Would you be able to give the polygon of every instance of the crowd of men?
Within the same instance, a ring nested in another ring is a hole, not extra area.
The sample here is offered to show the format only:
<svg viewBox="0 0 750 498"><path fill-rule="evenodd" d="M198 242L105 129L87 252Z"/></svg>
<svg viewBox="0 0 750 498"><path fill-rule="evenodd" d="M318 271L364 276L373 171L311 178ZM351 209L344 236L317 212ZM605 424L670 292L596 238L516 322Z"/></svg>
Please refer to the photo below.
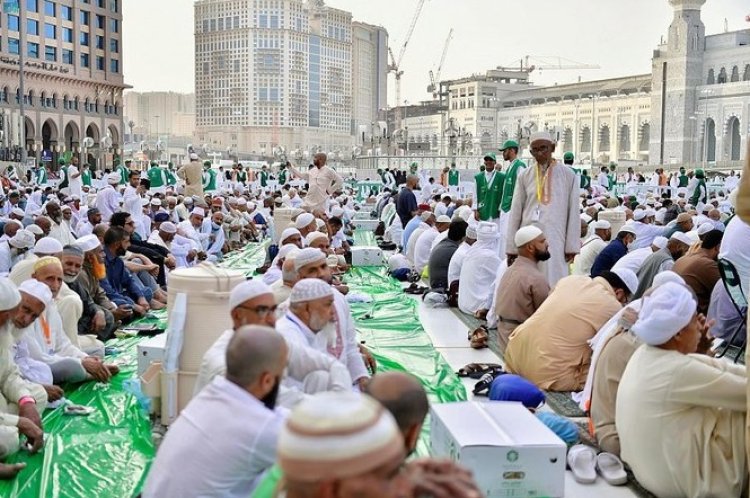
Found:
<svg viewBox="0 0 750 498"><path fill-rule="evenodd" d="M406 374L377 374L374 357L359 343L341 275L348 267L357 204L342 179L319 153L305 172L289 164L274 175L266 168L254 173L237 165L224 172L192 155L180 168L153 163L143 172L124 163L99 178L73 160L60 165L60 181L53 185L46 170L34 167L25 178L4 174L0 250L0 350L0 458L18 451L21 434L35 452L43 446L42 410L66 404L62 383L107 382L119 369L105 360L105 343L121 325L166 306L169 272L205 262L214 263L250 242L272 239L261 275L234 288L228 301L232 324L205 353L192 400L166 434L146 482L143 496L246 496L265 483L274 464L284 473L280 485L288 497L361 496L481 496L468 472L452 464L427 460L404 463L416 444L428 406L424 389ZM750 279L750 225L735 213L740 182L728 179L719 191L709 189L703 171L676 174L646 190L630 188L638 181L607 168L594 180L573 168L572 153L555 160L556 144L547 132L531 136L529 164L521 160L521 146L511 139L483 157L484 165L467 177L453 165L442 170L438 183L414 164L409 172L381 170L383 188L364 200L382 223L382 239L396 248L387 263L394 276L415 276L429 282L426 303L452 306L488 324L470 333L472 347L486 347L494 327L506 369L549 391L572 392L590 417L592 434L602 449L623 458L643 485L659 496L738 496L747 480L745 452L746 368L710 356L713 337L744 344L746 333L721 276L720 263L727 262L737 271L747 296ZM281 207L293 210L289 226L275 227L274 210ZM0 477L13 477L22 467L1 464ZM653 421L646 432L641 420Z"/></svg>

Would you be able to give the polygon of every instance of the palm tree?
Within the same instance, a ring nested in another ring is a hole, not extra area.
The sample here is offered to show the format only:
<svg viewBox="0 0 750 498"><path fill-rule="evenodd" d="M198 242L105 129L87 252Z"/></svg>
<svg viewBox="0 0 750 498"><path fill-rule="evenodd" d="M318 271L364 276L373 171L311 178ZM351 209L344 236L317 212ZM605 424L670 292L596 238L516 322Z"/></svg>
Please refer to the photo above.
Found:
<svg viewBox="0 0 750 498"><path fill-rule="evenodd" d="M134 141L133 131L136 123L134 121L130 120L127 124L130 130L130 131L131 142L135 142Z"/></svg>

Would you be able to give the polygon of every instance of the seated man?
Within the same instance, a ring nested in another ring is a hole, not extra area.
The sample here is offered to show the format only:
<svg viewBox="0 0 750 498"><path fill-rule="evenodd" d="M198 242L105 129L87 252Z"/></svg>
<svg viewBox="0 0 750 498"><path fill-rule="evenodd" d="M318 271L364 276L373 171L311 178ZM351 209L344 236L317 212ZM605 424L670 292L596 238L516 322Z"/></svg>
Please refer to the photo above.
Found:
<svg viewBox="0 0 750 498"><path fill-rule="evenodd" d="M280 430L284 420L282 415L274 410L279 389L288 357L288 350L283 338L271 328L262 326L242 326L234 332L226 350L226 377L218 376L191 400L171 427L159 449L144 488L143 497L211 496L246 498L250 496L260 477L276 461L276 449Z"/></svg>
<svg viewBox="0 0 750 498"><path fill-rule="evenodd" d="M631 226L626 224L618 232L616 238L604 247L594 259L590 271L590 276L593 278L599 276L606 271L611 271L615 264L628 253L628 246L632 244L636 239L635 231Z"/></svg>
<svg viewBox="0 0 750 498"><path fill-rule="evenodd" d="M462 312L483 318L491 307L494 296L493 285L497 270L501 263L499 256L499 237L497 231L497 225L491 222L480 222L477 228L477 241L467 253L461 269L458 296L458 307Z"/></svg>
<svg viewBox="0 0 750 498"><path fill-rule="evenodd" d="M130 235L123 229L119 227L112 227L105 232L104 239L104 249L106 269L106 278L102 281L107 297L119 306L123 305L131 307L137 316L144 316L150 309L150 302L152 297L151 290L142 286L132 274L127 270L121 257L125 255L130 245Z"/></svg>
<svg viewBox="0 0 750 498"><path fill-rule="evenodd" d="M591 223L591 227L594 232L588 239L583 242L580 253L575 257L574 261L572 275L590 275L592 266L597 258L604 248L606 248L611 238L611 224L605 220L601 220Z"/></svg>
<svg viewBox="0 0 750 498"><path fill-rule="evenodd" d="M706 344L706 326L703 317L696 313L697 303L690 290L684 286L670 282L658 288L645 299L637 321L631 331L645 343L630 358L619 385L616 404L616 424L620 439L622 459L629 465L640 484L656 496L719 497L741 496L747 481L745 446L745 430L747 403L747 376L745 367L695 353Z"/></svg>
<svg viewBox="0 0 750 498"><path fill-rule="evenodd" d="M711 230L705 234L699 249L695 253L686 255L677 261L672 270L683 278L685 282L694 292L698 301L698 312L704 315L708 313L709 304L711 299L711 294L717 282L721 280L717 259L720 251L723 232L716 230Z"/></svg>
<svg viewBox="0 0 750 498"><path fill-rule="evenodd" d="M413 260L416 272L420 274L428 264L434 241L442 234L447 231L450 225L451 221L445 214L437 218L434 225L417 237L414 249L414 258Z"/></svg>
<svg viewBox="0 0 750 498"><path fill-rule="evenodd" d="M675 262L687 253L692 243L692 241L687 234L680 232L676 232L669 238L665 247L648 256L637 273L639 284L638 289L633 295L634 300L640 298L646 290L652 286L655 276L660 272L672 270Z"/></svg>
<svg viewBox="0 0 750 498"><path fill-rule="evenodd" d="M500 350L504 353L507 347L509 338L513 331L531 317L547 298L550 289L546 276L538 269L538 262L549 260L550 256L548 245L544 233L536 226L527 226L519 229L515 235L514 241L518 250L518 257L505 272L500 280L496 294L495 309Z"/></svg>
<svg viewBox="0 0 750 498"><path fill-rule="evenodd" d="M477 237L476 227L468 226L466 230L466 235L463 241L451 258L449 263L447 277L449 288L458 287L458 283L463 263L468 252L476 241Z"/></svg>
<svg viewBox="0 0 750 498"><path fill-rule="evenodd" d="M447 233L447 238L437 244L430 254L428 265L428 273L430 281L430 289L443 292L447 292L448 288L448 270L452 257L459 248L466 235L468 224L462 220L458 220L450 223Z"/></svg>
<svg viewBox="0 0 750 498"><path fill-rule="evenodd" d="M557 391L580 391L584 386L588 372L592 351L588 342L604 324L614 316L628 300L638 283L634 274L628 270L621 270L617 273L607 272L593 279L585 276L569 276L560 280L538 310L511 334L504 358L508 371L523 376L544 390Z"/></svg>
<svg viewBox="0 0 750 498"><path fill-rule="evenodd" d="M270 286L273 293L276 304L279 305L283 302L287 301L295 284L299 280L299 276L295 267L295 262L296 254L290 254L285 259L281 269L283 277Z"/></svg>
<svg viewBox="0 0 750 498"><path fill-rule="evenodd" d="M47 404L47 394L40 384L28 382L21 377L12 357L11 349L13 341L9 326L14 315L21 303L21 296L15 285L8 279L2 278L0 282L0 460L17 452L20 446L19 436L23 435L31 446L31 453L37 453L43 446L43 434L40 416ZM0 479L11 479L25 467L25 463L9 464L0 463Z"/></svg>

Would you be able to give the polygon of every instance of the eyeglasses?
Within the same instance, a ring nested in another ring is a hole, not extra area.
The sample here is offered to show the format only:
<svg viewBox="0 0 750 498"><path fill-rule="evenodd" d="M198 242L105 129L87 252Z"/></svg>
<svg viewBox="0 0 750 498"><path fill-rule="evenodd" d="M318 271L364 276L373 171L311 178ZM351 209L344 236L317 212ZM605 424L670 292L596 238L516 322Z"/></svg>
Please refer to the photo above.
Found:
<svg viewBox="0 0 750 498"><path fill-rule="evenodd" d="M532 153L545 152L549 150L550 150L550 146L546 145L541 145L543 146L534 147L530 148Z"/></svg>
<svg viewBox="0 0 750 498"><path fill-rule="evenodd" d="M241 305L236 307L242 309L252 312L257 315L261 318L265 318L267 316L271 313L275 314L277 309L277 305L271 306L261 306L251 307Z"/></svg>

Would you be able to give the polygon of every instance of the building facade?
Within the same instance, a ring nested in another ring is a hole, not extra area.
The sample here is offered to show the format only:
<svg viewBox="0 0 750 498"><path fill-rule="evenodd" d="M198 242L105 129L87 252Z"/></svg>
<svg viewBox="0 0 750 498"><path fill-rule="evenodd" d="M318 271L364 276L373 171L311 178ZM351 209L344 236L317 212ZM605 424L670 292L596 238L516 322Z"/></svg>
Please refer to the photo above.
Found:
<svg viewBox="0 0 750 498"><path fill-rule="evenodd" d="M323 1L279 0L200 0L195 3L196 93L196 141L206 149L249 154L267 157L288 154L299 159L309 157L316 149L342 154L351 154L353 105L352 74L352 13L324 6Z"/></svg>
<svg viewBox="0 0 750 498"><path fill-rule="evenodd" d="M362 146L371 141L373 133L377 136L376 128L380 109L387 108L388 44L388 33L384 28L354 21L352 28L352 36L353 120L352 133L355 137L355 144Z"/></svg>
<svg viewBox="0 0 750 498"><path fill-rule="evenodd" d="M0 30L0 125L2 129L0 160L21 160L20 148L25 147L29 157L55 166L58 155L68 152L81 155L81 160L102 168L111 166L111 158L122 150L123 115L122 110L124 84L122 56L122 16L120 0L19 0L17 10L8 2L4 2ZM20 57L22 50L24 59L24 93L20 92ZM20 103L24 103L25 118L21 120ZM85 147L85 137L91 137L92 146Z"/></svg>
<svg viewBox="0 0 750 498"><path fill-rule="evenodd" d="M126 92L124 101L125 125L126 140L138 142L145 141L155 142L160 137L193 137L195 130L195 93L186 94L173 92Z"/></svg>

